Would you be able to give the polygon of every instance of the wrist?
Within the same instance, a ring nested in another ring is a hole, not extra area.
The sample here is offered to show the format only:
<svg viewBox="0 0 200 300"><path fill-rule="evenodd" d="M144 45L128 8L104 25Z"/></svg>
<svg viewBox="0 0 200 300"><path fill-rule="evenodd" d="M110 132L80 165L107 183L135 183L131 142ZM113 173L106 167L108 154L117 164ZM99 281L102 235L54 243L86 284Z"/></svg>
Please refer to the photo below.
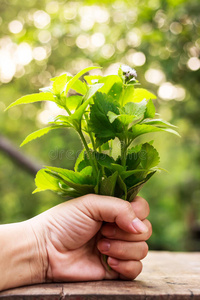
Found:
<svg viewBox="0 0 200 300"><path fill-rule="evenodd" d="M34 219L23 222L6 225L0 225L0 241L2 242L3 248L1 251L0 262L0 269L4 271L0 273L0 290L26 285L40 283L45 281L45 272L46 262L45 247L45 243L42 239L42 229L40 233L36 228L40 225L35 225Z"/></svg>

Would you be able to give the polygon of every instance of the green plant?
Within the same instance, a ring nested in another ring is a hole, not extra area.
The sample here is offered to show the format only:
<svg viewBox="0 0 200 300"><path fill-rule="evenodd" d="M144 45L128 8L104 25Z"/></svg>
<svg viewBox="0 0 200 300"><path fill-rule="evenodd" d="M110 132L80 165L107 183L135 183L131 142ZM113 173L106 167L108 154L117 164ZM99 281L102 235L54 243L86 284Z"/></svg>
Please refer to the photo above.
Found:
<svg viewBox="0 0 200 300"><path fill-rule="evenodd" d="M130 201L134 198L142 187L159 168L157 166L159 163L159 154L152 144L154 142L133 145L133 142L141 135L152 132L165 131L179 135L173 128L173 125L161 119L156 118L155 108L152 100L157 97L145 89L137 87L138 84L136 71L127 66L123 66L119 68L118 75L101 76L93 75L85 75L83 81L79 80L84 74L97 67L90 67L83 70L73 77L66 74L50 79L54 82L51 87L41 89L41 93L33 94L22 97L11 104L8 108L21 104L43 101L54 101L63 111L63 115L58 115L47 127L32 133L23 141L22 145L47 133L52 130L62 128L73 128L79 135L84 147L76 161L74 171L55 167L46 167L38 172L35 180L37 188L34 192L47 190L51 190L61 195L71 197L76 197L90 193L94 193L104 195L115 196ZM118 140L120 146L120 150L117 156L113 151L114 147L112 142ZM71 90L76 91L75 95L70 94Z"/></svg>

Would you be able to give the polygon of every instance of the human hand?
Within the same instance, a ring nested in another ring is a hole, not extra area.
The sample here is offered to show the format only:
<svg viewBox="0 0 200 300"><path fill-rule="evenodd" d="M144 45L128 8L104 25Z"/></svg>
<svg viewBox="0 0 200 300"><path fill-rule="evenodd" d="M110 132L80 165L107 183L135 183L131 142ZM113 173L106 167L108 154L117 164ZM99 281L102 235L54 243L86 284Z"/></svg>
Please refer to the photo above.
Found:
<svg viewBox="0 0 200 300"><path fill-rule="evenodd" d="M38 248L43 266L43 271L45 268L46 277L43 281L82 281L123 278L124 279L134 279L142 271L142 263L139 261L146 256L149 248L145 242L151 235L151 225L149 221L145 219L149 213L149 207L146 201L140 197L136 197L132 203L113 197L94 195L87 195L61 204L41 214L30 220L31 225L38 240ZM107 264L103 261L103 255L108 256ZM108 269L108 265L113 269Z"/></svg>

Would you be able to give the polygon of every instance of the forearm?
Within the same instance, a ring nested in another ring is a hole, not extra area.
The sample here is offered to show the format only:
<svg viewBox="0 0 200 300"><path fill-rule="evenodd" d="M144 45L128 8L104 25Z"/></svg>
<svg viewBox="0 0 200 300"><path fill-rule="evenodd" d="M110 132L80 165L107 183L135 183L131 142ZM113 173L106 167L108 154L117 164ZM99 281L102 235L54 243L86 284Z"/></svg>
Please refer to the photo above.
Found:
<svg viewBox="0 0 200 300"><path fill-rule="evenodd" d="M1 247L0 262L0 290L6 289L19 286L44 282L45 278L45 266L44 257L45 245L40 244L40 237L35 234L33 226L35 222L29 219L28 221L6 225L0 225L0 243Z"/></svg>

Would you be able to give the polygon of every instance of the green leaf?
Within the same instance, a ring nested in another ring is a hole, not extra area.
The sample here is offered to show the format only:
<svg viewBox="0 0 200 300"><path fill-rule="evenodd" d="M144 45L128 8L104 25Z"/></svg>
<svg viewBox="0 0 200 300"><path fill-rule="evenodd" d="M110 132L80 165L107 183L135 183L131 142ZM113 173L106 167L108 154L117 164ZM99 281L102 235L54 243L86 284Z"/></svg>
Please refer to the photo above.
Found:
<svg viewBox="0 0 200 300"><path fill-rule="evenodd" d="M147 103L146 100L144 100L138 103L134 103L132 102L126 103L125 107L124 105L124 110L126 114L131 115L137 116L139 118L143 118L144 114L146 110Z"/></svg>
<svg viewBox="0 0 200 300"><path fill-rule="evenodd" d="M85 95L88 89L86 84L80 80L76 80L78 81L75 81L71 88L72 89L76 91L76 92L82 94L80 95Z"/></svg>
<svg viewBox="0 0 200 300"><path fill-rule="evenodd" d="M138 116L124 114L118 115L114 113L109 111L107 115L110 121L110 123L113 123L117 118L123 125L127 125L133 122L137 120L139 122L141 119L137 117Z"/></svg>
<svg viewBox="0 0 200 300"><path fill-rule="evenodd" d="M97 139L101 138L103 143L104 143L111 139L115 138L117 132L124 130L121 126L120 122L116 119L112 124L110 121L107 115L109 111L116 113L114 114L119 114L119 111L117 105L105 94L104 94L97 92L95 95L94 99L94 103L91 107L91 112L90 116L89 129L93 132L94 132Z"/></svg>
<svg viewBox="0 0 200 300"><path fill-rule="evenodd" d="M129 85L124 88L124 93L122 93L120 99L120 104L121 102L123 107L126 103L130 102L133 102L134 96L134 92L135 90L134 85Z"/></svg>
<svg viewBox="0 0 200 300"><path fill-rule="evenodd" d="M78 95L71 95L73 96L66 97L66 105L69 110L74 110L81 104L83 97Z"/></svg>
<svg viewBox="0 0 200 300"><path fill-rule="evenodd" d="M115 82L111 88L108 93L108 96L110 96L115 100L118 102L119 102L120 96L122 92L122 85L123 85L122 81L118 81L120 82Z"/></svg>
<svg viewBox="0 0 200 300"><path fill-rule="evenodd" d="M141 146L143 145L139 145L131 149L129 149L129 151L127 155L126 161L127 169L130 170L134 170L139 166L140 162L140 154Z"/></svg>
<svg viewBox="0 0 200 300"><path fill-rule="evenodd" d="M89 104L89 102L92 100L90 99L87 100L80 106L79 107L73 114L69 116L69 119L76 129L79 130L79 129L81 122L82 117L86 109Z"/></svg>
<svg viewBox="0 0 200 300"><path fill-rule="evenodd" d="M137 170L133 170L125 171L120 174L122 179L123 180L124 180L129 177L133 175L139 173L148 171L145 169L135 169Z"/></svg>
<svg viewBox="0 0 200 300"><path fill-rule="evenodd" d="M76 173L70 170L53 167L48 167L46 170L47 173L56 178L57 178L62 182L68 186L72 188L82 195L84 195L90 193L94 193L94 185L89 183L91 183L91 178L88 176L83 176L82 174L78 173Z"/></svg>
<svg viewBox="0 0 200 300"><path fill-rule="evenodd" d="M146 176L147 177L140 182L136 184L130 188L129 188L127 196L128 201L131 202L132 202L142 188L144 184L145 183L157 172L155 171L154 171L150 173Z"/></svg>
<svg viewBox="0 0 200 300"><path fill-rule="evenodd" d="M63 74L59 76L52 79L53 83L52 90L54 94L59 95L62 93L67 82L71 77L70 78L67 74Z"/></svg>
<svg viewBox="0 0 200 300"><path fill-rule="evenodd" d="M130 135L132 139L134 139L139 136L143 134L154 132L163 131L175 134L175 135L180 136L175 130L167 128L156 127L151 125L141 124L135 124L137 125L133 125L131 129L132 129L132 131Z"/></svg>
<svg viewBox="0 0 200 300"><path fill-rule="evenodd" d="M148 100L152 99L156 99L157 97L153 94L145 89L141 88L136 88L134 92L134 95L132 101L135 102L140 102L145 99Z"/></svg>
<svg viewBox="0 0 200 300"><path fill-rule="evenodd" d="M40 137L46 134L50 131L56 129L64 127L62 126L51 126L44 128L36 131L28 135L25 139L21 144L20 147L35 139Z"/></svg>
<svg viewBox="0 0 200 300"><path fill-rule="evenodd" d="M116 188L116 192L115 196L119 198L121 198L125 200L127 200L127 187L125 183L122 179L120 175L118 175L117 183Z"/></svg>
<svg viewBox="0 0 200 300"><path fill-rule="evenodd" d="M99 82L99 78L100 79L103 77L100 75L88 75L84 76L84 78L89 85L95 84Z"/></svg>
<svg viewBox="0 0 200 300"><path fill-rule="evenodd" d="M127 168L123 166L115 163L111 163L111 167L110 167L113 171L117 171L119 174L120 176L122 172L123 173L126 169Z"/></svg>
<svg viewBox="0 0 200 300"><path fill-rule="evenodd" d="M77 172L81 170L78 170L78 166L80 163L80 162L84 160L85 149L83 149L78 156L75 163L74 170Z"/></svg>
<svg viewBox="0 0 200 300"><path fill-rule="evenodd" d="M143 168L148 170L152 168L157 166L159 164L160 160L159 154L158 153L156 149L151 145L147 143L143 144L140 152L140 156L141 164Z"/></svg>
<svg viewBox="0 0 200 300"><path fill-rule="evenodd" d="M104 153L94 152L92 153L94 154L97 161L101 166L109 168L111 167L111 164L115 162L113 158L110 156Z"/></svg>
<svg viewBox="0 0 200 300"><path fill-rule="evenodd" d="M77 74L71 79L69 81L66 86L65 91L65 95L67 95L69 91L78 79L84 74L90 71L91 70L100 68L101 67L97 67L93 66L94 67L89 67L84 69Z"/></svg>
<svg viewBox="0 0 200 300"><path fill-rule="evenodd" d="M35 183L37 187L33 192L34 193L42 191L49 190L56 191L56 192L60 191L59 184L59 180L53 177L45 172L45 169L42 169L38 171L35 179Z"/></svg>
<svg viewBox="0 0 200 300"><path fill-rule="evenodd" d="M103 77L97 82L105 84L103 86L99 91L102 93L108 94L111 89L115 83L119 83L122 84L122 82L119 76L117 75L110 75Z"/></svg>
<svg viewBox="0 0 200 300"><path fill-rule="evenodd" d="M80 171L80 174L84 176L92 176L92 172L93 170L92 166L88 166L86 167Z"/></svg>
<svg viewBox="0 0 200 300"><path fill-rule="evenodd" d="M56 174L66 181L70 181L76 183L83 184L87 184L89 179L88 177L83 175L78 172L75 172L71 170L60 168L47 166L46 169L46 170L50 171L56 175Z"/></svg>
<svg viewBox="0 0 200 300"><path fill-rule="evenodd" d="M144 113L144 118L154 118L155 116L155 107L152 100L150 99L147 104L145 114Z"/></svg>
<svg viewBox="0 0 200 300"><path fill-rule="evenodd" d="M161 119L155 119L151 120L144 120L140 123L143 124L144 124L156 126L172 127L178 127L174 125L173 125L170 123Z"/></svg>
<svg viewBox="0 0 200 300"><path fill-rule="evenodd" d="M113 173L110 177L103 179L101 183L100 184L100 193L101 195L114 196L116 183L117 181L118 176L118 172Z"/></svg>
<svg viewBox="0 0 200 300"><path fill-rule="evenodd" d="M89 99L100 89L101 89L101 86L102 88L104 84L102 83L99 83L89 86L89 88L84 98L84 102L85 101Z"/></svg>
<svg viewBox="0 0 200 300"><path fill-rule="evenodd" d="M56 100L53 95L52 93L48 92L44 93L39 93L27 95L22 97L18 99L14 102L9 105L6 109L7 110L12 107L17 105L24 104L32 103L42 101L51 101L56 102Z"/></svg>

